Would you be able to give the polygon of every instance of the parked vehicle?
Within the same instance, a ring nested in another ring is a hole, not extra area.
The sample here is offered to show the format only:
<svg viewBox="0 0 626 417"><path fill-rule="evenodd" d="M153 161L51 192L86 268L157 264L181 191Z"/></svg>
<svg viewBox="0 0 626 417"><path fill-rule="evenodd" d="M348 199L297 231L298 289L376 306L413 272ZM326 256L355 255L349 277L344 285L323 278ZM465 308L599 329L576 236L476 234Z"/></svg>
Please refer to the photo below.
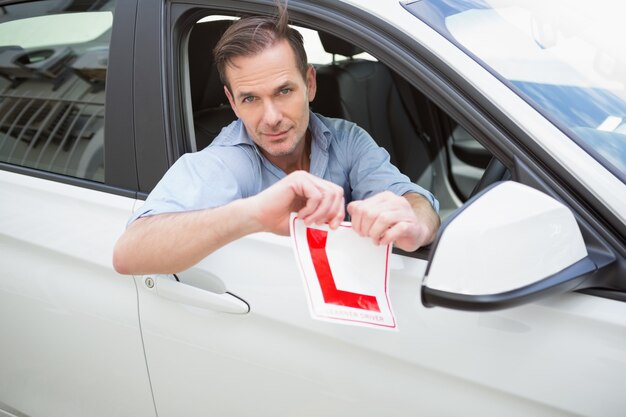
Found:
<svg viewBox="0 0 626 417"><path fill-rule="evenodd" d="M334 324L311 319L290 238L256 233L227 245L177 276L121 276L111 265L112 247L132 215L168 168L184 153L202 150L233 117L212 62L211 48L232 20L248 14L275 14L274 0L72 0L0 1L0 414L11 416L429 416L452 415L509 416L622 416L626 407L626 198L626 64L624 7L620 2L459 0L384 1L346 0L289 0L291 22L303 33L308 56L318 73L318 92L311 109L325 115L353 120L369 131L404 173L437 196L444 221L435 244L411 254L394 249L390 262L389 297L397 318L397 332Z"/></svg>

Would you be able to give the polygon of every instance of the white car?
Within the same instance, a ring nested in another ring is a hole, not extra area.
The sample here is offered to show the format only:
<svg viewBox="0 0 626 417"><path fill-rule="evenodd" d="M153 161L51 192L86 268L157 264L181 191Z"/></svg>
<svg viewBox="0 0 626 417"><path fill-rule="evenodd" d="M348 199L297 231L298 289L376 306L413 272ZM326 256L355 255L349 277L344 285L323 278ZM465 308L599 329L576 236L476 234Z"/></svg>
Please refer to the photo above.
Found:
<svg viewBox="0 0 626 417"><path fill-rule="evenodd" d="M311 108L325 115L353 120L369 131L404 173L438 197L444 221L435 244L411 254L395 250L390 258L389 297L398 325L394 331L313 320L290 238L258 233L231 243L176 276L123 276L113 272L112 249L134 211L177 157L204 147L233 117L215 72L210 51L227 24L242 15L275 13L273 0L109 0L0 1L0 416L62 416L316 416L623 416L626 412L626 63L624 8L622 1L434 0L409 1L289 0L290 20L303 34L308 55L318 72L318 95Z"/></svg>

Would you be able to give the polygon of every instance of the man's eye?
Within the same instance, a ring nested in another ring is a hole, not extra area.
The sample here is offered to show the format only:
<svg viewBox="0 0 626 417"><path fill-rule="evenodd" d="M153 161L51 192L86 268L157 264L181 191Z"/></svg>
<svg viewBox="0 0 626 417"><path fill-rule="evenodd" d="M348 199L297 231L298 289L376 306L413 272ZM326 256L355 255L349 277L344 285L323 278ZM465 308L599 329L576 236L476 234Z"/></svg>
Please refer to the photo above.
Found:
<svg viewBox="0 0 626 417"><path fill-rule="evenodd" d="M255 97L253 96L248 96L243 99L244 104L245 103L250 103L254 101L255 99Z"/></svg>
<svg viewBox="0 0 626 417"><path fill-rule="evenodd" d="M289 88L285 88L279 91L280 96L281 95L285 95L290 93L291 91L291 89Z"/></svg>

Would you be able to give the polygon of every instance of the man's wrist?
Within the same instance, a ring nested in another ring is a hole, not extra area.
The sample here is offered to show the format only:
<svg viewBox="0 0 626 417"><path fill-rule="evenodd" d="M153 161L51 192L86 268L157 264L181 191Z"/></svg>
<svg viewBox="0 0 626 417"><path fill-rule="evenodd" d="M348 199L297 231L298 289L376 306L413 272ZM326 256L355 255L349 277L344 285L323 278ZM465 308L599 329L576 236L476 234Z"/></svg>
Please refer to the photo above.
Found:
<svg viewBox="0 0 626 417"><path fill-rule="evenodd" d="M440 225L440 218L429 200L419 193L411 192L403 195L411 205L416 216L422 221L424 226L426 226L428 236L426 238L424 244L430 244L435 238Z"/></svg>
<svg viewBox="0 0 626 417"><path fill-rule="evenodd" d="M237 222L242 236L250 234L264 231L263 225L258 216L259 212L258 204L255 203L255 197L249 197L236 200L223 207L229 211L233 218L232 221Z"/></svg>

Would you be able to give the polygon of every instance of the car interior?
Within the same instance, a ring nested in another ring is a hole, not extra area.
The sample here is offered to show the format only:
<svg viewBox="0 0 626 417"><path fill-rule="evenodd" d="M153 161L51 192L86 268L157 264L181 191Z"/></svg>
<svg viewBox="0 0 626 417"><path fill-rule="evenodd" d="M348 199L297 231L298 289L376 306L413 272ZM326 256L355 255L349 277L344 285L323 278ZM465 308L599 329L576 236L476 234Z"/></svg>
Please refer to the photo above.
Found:
<svg viewBox="0 0 626 417"><path fill-rule="evenodd" d="M462 128L407 81L393 72L388 66L372 57L361 58L364 50L329 33L314 31L316 41L330 58L326 63L314 63L317 75L317 94L311 105L311 110L329 117L343 118L355 122L369 133L379 145L387 150L393 163L412 180L435 194L441 205L440 215L445 218L466 200L490 183L510 177L505 167L494 159L491 163L488 176L482 175L492 159L491 154ZM201 150L210 144L223 127L236 118L227 100L212 57L212 48L233 20L214 18L197 22L190 33L188 44L189 78L195 135L195 149ZM305 48L309 51L311 38L305 36ZM300 31L307 29L296 27Z"/></svg>

